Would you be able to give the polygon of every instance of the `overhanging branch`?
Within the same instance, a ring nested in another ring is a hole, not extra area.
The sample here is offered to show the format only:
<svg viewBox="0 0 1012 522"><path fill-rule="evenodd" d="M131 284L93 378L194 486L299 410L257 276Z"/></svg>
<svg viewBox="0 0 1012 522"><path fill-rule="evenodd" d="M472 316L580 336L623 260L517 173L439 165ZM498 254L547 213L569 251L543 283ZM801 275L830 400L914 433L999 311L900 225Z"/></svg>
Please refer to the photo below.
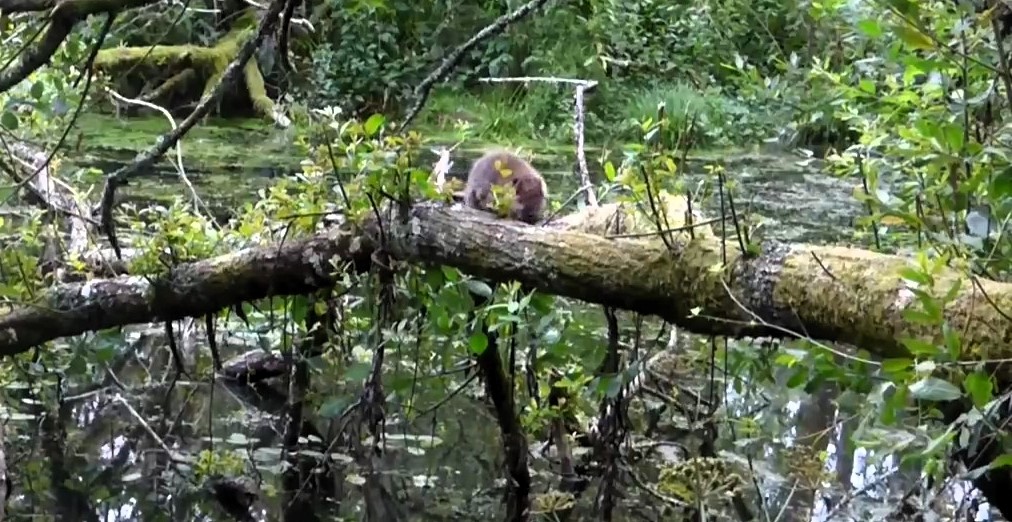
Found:
<svg viewBox="0 0 1012 522"><path fill-rule="evenodd" d="M387 220L388 253L405 262L454 266L469 274L497 281L515 280L544 292L657 316L693 332L737 337L806 335L816 339L857 344L880 356L906 355L900 338L938 339L942 329L904 319L904 311L914 300L897 271L910 263L906 258L840 247L767 242L759 256L747 259L734 253L733 245L727 246L730 267L718 271L721 247L714 236L700 233L691 241L686 233L675 234L672 252L656 239L610 238L584 232L571 220L561 220L559 227L535 227L495 219L482 212L422 203L412 208L409 221ZM270 296L303 294L333 283L331 259L365 269L375 246L373 231L356 234L346 227L280 246L247 249L213 259L180 265L152 281L135 275L54 286L33 304L11 307L0 318L0 355L12 355L49 340L127 324L198 317L238 303ZM1003 310L1012 308L1012 284L980 280L978 284L964 283L945 313L953 329L964 333L965 359L979 359L984 347L989 357L1003 357L1012 351L1012 322L1005 319ZM962 275L952 270L935 275L941 293ZM616 206L607 204L594 212L615 212Z"/></svg>
<svg viewBox="0 0 1012 522"><path fill-rule="evenodd" d="M17 65L0 73L0 92L5 92L22 81L49 61L77 23L92 15L106 13L113 13L144 6L155 2L157 0L66 0L57 4L50 15L49 26L40 44L24 54ZM55 2L44 0L39 1L17 0L0 0L0 12L14 12L37 11L48 9Z"/></svg>

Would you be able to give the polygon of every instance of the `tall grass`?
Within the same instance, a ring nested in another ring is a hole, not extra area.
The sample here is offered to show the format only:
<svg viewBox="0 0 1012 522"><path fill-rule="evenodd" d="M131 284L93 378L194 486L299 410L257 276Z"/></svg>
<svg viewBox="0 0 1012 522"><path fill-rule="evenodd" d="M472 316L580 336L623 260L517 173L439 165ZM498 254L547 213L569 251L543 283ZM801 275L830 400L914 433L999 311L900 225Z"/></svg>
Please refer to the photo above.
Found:
<svg viewBox="0 0 1012 522"><path fill-rule="evenodd" d="M728 96L717 89L698 90L691 86L679 83L673 83L628 88L629 96L621 102L612 105L612 116L607 119L619 121L624 140L638 139L636 133L641 132L641 123L648 120L657 121L659 107L663 104L668 130L664 139L675 142L681 139L691 138L695 146L714 147L757 143L775 132L773 121L765 117L765 111L737 98ZM680 136L694 122L690 136ZM667 143L670 147L676 143Z"/></svg>
<svg viewBox="0 0 1012 522"><path fill-rule="evenodd" d="M587 99L586 134L588 141L601 145L640 141L643 121L657 119L659 105L663 104L668 124L662 137L670 147L690 137L695 147L721 147L758 144L777 133L777 120L768 110L751 102L728 96L715 89L700 91L688 85L677 83L642 86L605 82ZM566 144L572 141L572 92L567 86L540 85L518 86L496 84L469 90L446 88L434 92L419 123L441 133L455 133L467 138L509 144L545 143ZM695 121L691 136L680 136L691 121Z"/></svg>
<svg viewBox="0 0 1012 522"><path fill-rule="evenodd" d="M444 89L434 93L421 117L422 124L443 131L466 129L466 133L473 138L508 143L519 141L541 141L564 142L569 140L571 114L570 97L559 87L533 85L528 88L509 86L492 85L473 92Z"/></svg>

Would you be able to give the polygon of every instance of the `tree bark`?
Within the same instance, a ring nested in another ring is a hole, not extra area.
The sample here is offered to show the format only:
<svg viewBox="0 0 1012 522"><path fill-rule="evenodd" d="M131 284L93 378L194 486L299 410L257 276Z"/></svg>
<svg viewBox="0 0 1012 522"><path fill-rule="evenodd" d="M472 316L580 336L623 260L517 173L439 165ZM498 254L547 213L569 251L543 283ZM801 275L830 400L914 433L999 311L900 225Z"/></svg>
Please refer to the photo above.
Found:
<svg viewBox="0 0 1012 522"><path fill-rule="evenodd" d="M907 258L842 247L766 242L757 256L743 257L731 242L724 245L710 233L697 233L693 240L683 231L672 234L671 249L656 238L602 237L604 217L620 211L618 205L603 205L540 228L494 218L484 213L432 203L412 206L407 220L384 219L385 250L395 258L405 262L454 266L469 274L495 281L515 280L543 292L657 316L695 333L732 336L799 336L858 345L881 357L906 356L902 337L938 340L941 328L906 320L903 313L915 300L897 271L911 263ZM334 283L330 259L352 263L358 269L366 268L379 245L380 227L374 222L361 228L345 225L307 238L279 245L245 249L216 258L182 264L154 277L132 275L54 286L31 304L7 305L0 315L0 355L12 355L53 339L126 324L196 317L242 302L274 295L302 294ZM1012 324L1001 310L1012 303L1012 284L979 279L975 285L965 281L944 313L950 324L964 335L965 360L979 359L983 347L993 359L1012 355ZM940 293L962 276L956 270L944 270L934 276ZM668 216L676 216L684 201L671 195L667 198ZM641 230L645 227L630 216L624 230ZM721 268L722 250L726 251L727 265Z"/></svg>

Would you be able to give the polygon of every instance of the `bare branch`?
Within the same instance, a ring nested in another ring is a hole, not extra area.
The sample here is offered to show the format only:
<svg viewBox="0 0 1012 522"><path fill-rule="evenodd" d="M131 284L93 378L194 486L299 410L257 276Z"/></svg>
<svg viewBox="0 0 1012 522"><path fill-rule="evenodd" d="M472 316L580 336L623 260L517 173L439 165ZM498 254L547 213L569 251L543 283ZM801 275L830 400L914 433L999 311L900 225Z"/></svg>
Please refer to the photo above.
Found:
<svg viewBox="0 0 1012 522"><path fill-rule="evenodd" d="M445 60L417 86L414 92L415 102L408 112L401 125L402 130L407 128L422 109L433 87L448 76L451 71L458 66L466 53L484 41L502 32L511 24L522 19L545 4L549 0L532 0L517 9L498 18L491 24L482 29L468 40L453 50Z"/></svg>
<svg viewBox="0 0 1012 522"><path fill-rule="evenodd" d="M157 0L66 0L56 5L50 16L49 28L39 45L24 55L18 65L4 71L0 76L0 92L5 92L22 81L49 61L77 23L92 15L105 13L109 14L144 6L155 2ZM54 3L50 0L32 2L28 0L0 0L0 12L38 11L46 9Z"/></svg>

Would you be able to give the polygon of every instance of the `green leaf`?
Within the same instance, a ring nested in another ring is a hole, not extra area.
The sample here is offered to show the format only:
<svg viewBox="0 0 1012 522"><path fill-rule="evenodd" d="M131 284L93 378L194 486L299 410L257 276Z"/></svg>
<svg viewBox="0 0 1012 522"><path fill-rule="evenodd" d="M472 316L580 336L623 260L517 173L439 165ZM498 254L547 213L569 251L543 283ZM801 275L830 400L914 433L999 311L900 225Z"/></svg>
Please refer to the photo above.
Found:
<svg viewBox="0 0 1012 522"><path fill-rule="evenodd" d="M928 326L937 324L935 317L928 313L912 309L908 309L903 311L902 315L904 319L913 323L921 325L926 325Z"/></svg>
<svg viewBox="0 0 1012 522"><path fill-rule="evenodd" d="M45 92L45 88L44 84L40 81L36 81L32 86L30 90L30 94L37 101L41 99Z"/></svg>
<svg viewBox="0 0 1012 522"><path fill-rule="evenodd" d="M1006 453L993 460L988 466L992 469L999 469L997 468L1012 466L1012 454Z"/></svg>
<svg viewBox="0 0 1012 522"><path fill-rule="evenodd" d="M368 118L364 125L365 132L369 136L375 135L385 122L385 117L381 114L374 114Z"/></svg>
<svg viewBox="0 0 1012 522"><path fill-rule="evenodd" d="M867 36L873 38L877 38L881 36L883 32L881 25L877 20L871 19L867 19L858 22L857 25L858 29Z"/></svg>
<svg viewBox="0 0 1012 522"><path fill-rule="evenodd" d="M799 366L787 381L786 386L791 389L797 388L806 382L808 377L808 368L803 366Z"/></svg>
<svg viewBox="0 0 1012 522"><path fill-rule="evenodd" d="M113 360L117 354L117 348L111 345L104 345L93 349L96 363L107 363Z"/></svg>
<svg viewBox="0 0 1012 522"><path fill-rule="evenodd" d="M943 303L950 303L955 300L961 288L962 281L960 279L956 279L950 287L943 299Z"/></svg>
<svg viewBox="0 0 1012 522"><path fill-rule="evenodd" d="M435 292L442 288L445 282L445 278L442 270L426 270L425 275L426 284L429 286L431 291Z"/></svg>
<svg viewBox="0 0 1012 522"><path fill-rule="evenodd" d="M882 361L882 370L887 373L893 374L900 373L905 373L911 370L913 362L910 358L890 358Z"/></svg>
<svg viewBox="0 0 1012 522"><path fill-rule="evenodd" d="M616 176L616 170L612 162L609 161L604 164L604 171L605 177L608 182L613 182Z"/></svg>
<svg viewBox="0 0 1012 522"><path fill-rule="evenodd" d="M445 279L450 283L454 283L460 280L460 273L456 268L448 266L441 266L441 270Z"/></svg>
<svg viewBox="0 0 1012 522"><path fill-rule="evenodd" d="M304 295L299 295L292 298L290 306L290 312L292 321L299 323L304 323L311 306L311 298Z"/></svg>
<svg viewBox="0 0 1012 522"><path fill-rule="evenodd" d="M489 341L486 335L482 332L476 332L469 338L469 348L472 353L476 355L480 355L487 349Z"/></svg>
<svg viewBox="0 0 1012 522"><path fill-rule="evenodd" d="M962 395L959 389L949 382L935 377L927 377L910 385L910 389L911 397L919 400L936 401L946 401L959 399Z"/></svg>
<svg viewBox="0 0 1012 522"><path fill-rule="evenodd" d="M997 200L1003 200L1012 197L1012 165L1002 170L996 174L991 182L989 189L989 196Z"/></svg>
<svg viewBox="0 0 1012 522"><path fill-rule="evenodd" d="M888 4L898 11L900 13L912 17L916 17L919 12L919 7L916 1L910 0L888 0Z"/></svg>
<svg viewBox="0 0 1012 522"><path fill-rule="evenodd" d="M12 111L5 111L0 117L0 124L7 129L12 131L17 129L19 125L19 121L17 115Z"/></svg>
<svg viewBox="0 0 1012 522"><path fill-rule="evenodd" d="M993 386L989 377L981 372L974 372L966 376L963 383L963 387L970 395L976 407L981 408L993 399Z"/></svg>
<svg viewBox="0 0 1012 522"><path fill-rule="evenodd" d="M88 370L88 365L86 359L80 353L76 353L71 359L66 371L68 375L73 375L77 376L84 375Z"/></svg>
<svg viewBox="0 0 1012 522"><path fill-rule="evenodd" d="M964 130L962 126L963 125L949 124L943 126L940 130L942 131L942 135L945 139L945 144L949 153L953 154L957 154L962 150L964 143Z"/></svg>
<svg viewBox="0 0 1012 522"><path fill-rule="evenodd" d="M907 45L913 49L930 50L934 48L934 44L930 38L919 30L906 24L897 24L894 29L901 40Z"/></svg>
<svg viewBox="0 0 1012 522"><path fill-rule="evenodd" d="M903 279L914 282L920 285L928 286L932 286L932 280L929 274L925 273L914 267L903 267L899 272L899 274Z"/></svg>
<svg viewBox="0 0 1012 522"><path fill-rule="evenodd" d="M491 297L493 292L492 288L487 284L482 281L473 279L469 279L466 283L470 292L479 296L487 298Z"/></svg>
<svg viewBox="0 0 1012 522"><path fill-rule="evenodd" d="M933 343L914 338L902 338L900 341L912 355L919 356L926 356L930 357L936 355L941 351L940 348Z"/></svg>
<svg viewBox="0 0 1012 522"><path fill-rule="evenodd" d="M792 354L785 351L779 352L774 359L774 364L779 366L792 367L801 360Z"/></svg>

